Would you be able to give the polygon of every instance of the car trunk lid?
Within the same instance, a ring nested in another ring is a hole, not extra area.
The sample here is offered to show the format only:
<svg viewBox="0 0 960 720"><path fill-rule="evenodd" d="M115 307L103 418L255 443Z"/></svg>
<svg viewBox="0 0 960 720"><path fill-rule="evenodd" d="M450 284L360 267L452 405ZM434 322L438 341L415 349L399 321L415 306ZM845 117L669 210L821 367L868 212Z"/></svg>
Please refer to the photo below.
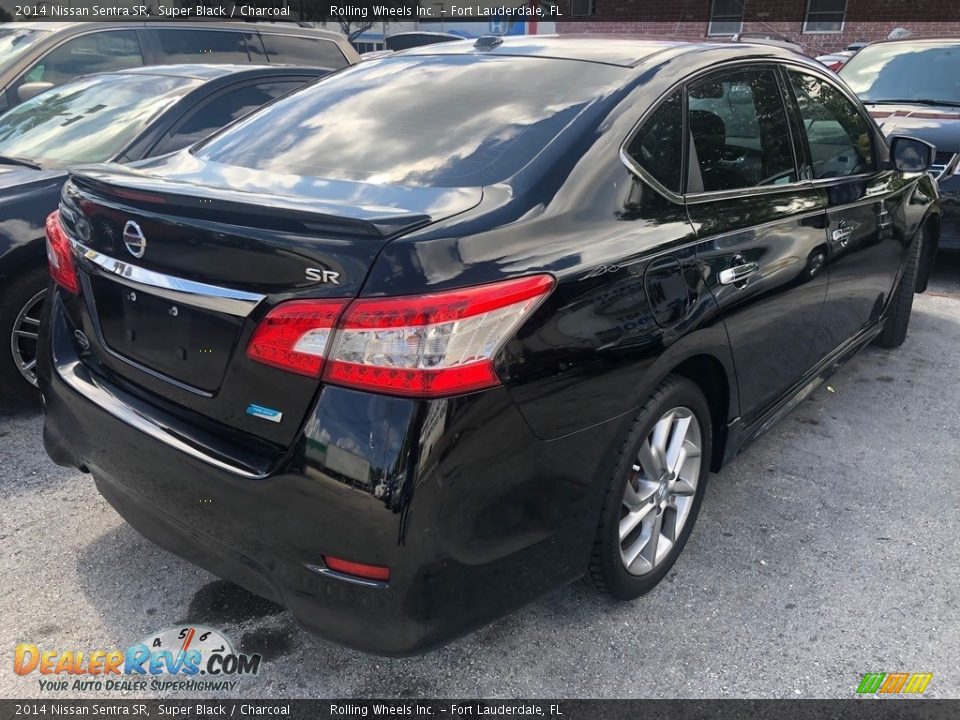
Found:
<svg viewBox="0 0 960 720"><path fill-rule="evenodd" d="M377 254L392 237L476 206L481 190L405 187L284 176L202 163L189 157L179 162L138 167L92 166L75 170L64 191L60 212L80 263L85 316L93 337L89 361L127 390L144 393L194 413L198 423L212 423L286 447L292 442L319 386L319 381L255 362L246 356L245 347L257 323L277 304L291 299L356 297Z"/></svg>

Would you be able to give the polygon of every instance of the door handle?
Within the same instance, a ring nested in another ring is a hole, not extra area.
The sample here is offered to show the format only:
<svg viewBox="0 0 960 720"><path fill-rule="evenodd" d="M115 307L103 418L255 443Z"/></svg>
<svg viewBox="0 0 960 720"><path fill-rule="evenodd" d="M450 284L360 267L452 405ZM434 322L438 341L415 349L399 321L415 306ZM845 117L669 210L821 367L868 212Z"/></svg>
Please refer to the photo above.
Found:
<svg viewBox="0 0 960 720"><path fill-rule="evenodd" d="M724 285L735 284L743 282L751 275L758 271L759 267L758 262L746 262L721 271L718 276L720 283Z"/></svg>
<svg viewBox="0 0 960 720"><path fill-rule="evenodd" d="M832 239L845 248L848 244L854 228L842 226L832 232Z"/></svg>

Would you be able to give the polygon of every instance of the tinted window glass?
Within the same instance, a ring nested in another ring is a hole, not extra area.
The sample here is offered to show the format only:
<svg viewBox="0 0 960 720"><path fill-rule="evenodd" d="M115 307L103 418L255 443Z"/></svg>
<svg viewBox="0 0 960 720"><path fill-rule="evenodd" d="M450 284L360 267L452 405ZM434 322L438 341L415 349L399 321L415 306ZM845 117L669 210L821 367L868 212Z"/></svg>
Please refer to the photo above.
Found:
<svg viewBox="0 0 960 720"><path fill-rule="evenodd" d="M756 69L715 75L690 85L688 92L688 116L693 148L696 154L704 191L716 191L792 182L797 180L785 111L774 72L770 69Z"/></svg>
<svg viewBox="0 0 960 720"><path fill-rule="evenodd" d="M22 82L46 82L58 85L80 76L100 72L142 66L143 59L136 31L126 30L96 32L67 41L51 51L22 76Z"/></svg>
<svg viewBox="0 0 960 720"><path fill-rule="evenodd" d="M811 154L815 179L839 177L872 171L875 167L870 125L857 106L831 85L812 76L791 71L789 75L796 95Z"/></svg>
<svg viewBox="0 0 960 720"><path fill-rule="evenodd" d="M322 67L333 69L340 69L348 64L343 54L335 43L329 40L262 33L261 37L268 59L272 63L295 64Z"/></svg>
<svg viewBox="0 0 960 720"><path fill-rule="evenodd" d="M643 125L627 147L628 154L667 189L680 192L682 161L682 97L679 91L665 100Z"/></svg>
<svg viewBox="0 0 960 720"><path fill-rule="evenodd" d="M222 63L250 63L244 34L240 32L203 30L158 29L157 34L164 62L175 63L207 62Z"/></svg>
<svg viewBox="0 0 960 720"><path fill-rule="evenodd" d="M195 143L222 127L246 115L270 101L294 89L303 83L295 81L282 81L264 82L235 89L215 96L198 108L175 130L173 134L165 139L152 151L151 156L174 151Z"/></svg>
<svg viewBox="0 0 960 720"><path fill-rule="evenodd" d="M131 74L106 74L81 79L44 93L17 106L0 117L0 154L37 160L47 167L60 167L83 162L99 162L111 159L155 117L200 83L193 79Z"/></svg>
<svg viewBox="0 0 960 720"><path fill-rule="evenodd" d="M919 41L915 43L882 43L865 47L846 63L839 73L854 92L865 102L900 100L940 101L947 104L960 103L960 41Z"/></svg>
<svg viewBox="0 0 960 720"><path fill-rule="evenodd" d="M432 56L398 56L362 63L280 100L214 138L196 151L198 156L215 162L280 173L374 182L445 186L477 186L500 182L520 170L583 111L623 82L624 68L523 56ZM524 77L523 82L505 82L509 77Z"/></svg>

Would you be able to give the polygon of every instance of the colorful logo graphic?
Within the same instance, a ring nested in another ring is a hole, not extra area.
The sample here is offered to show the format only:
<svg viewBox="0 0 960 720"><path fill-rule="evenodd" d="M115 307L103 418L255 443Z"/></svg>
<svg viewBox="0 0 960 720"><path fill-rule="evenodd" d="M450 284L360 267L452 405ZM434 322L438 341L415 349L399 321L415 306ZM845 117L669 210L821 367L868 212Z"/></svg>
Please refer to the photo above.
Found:
<svg viewBox="0 0 960 720"><path fill-rule="evenodd" d="M124 650L68 650L44 649L33 643L20 643L15 648L13 668L18 675L27 676L36 673L42 677L39 681L41 690L146 690L149 682L150 689L174 689L201 690L232 689L238 684L232 677L257 674L261 666L262 655L237 653L231 642L217 630L202 626L185 626L166 629L145 638ZM171 676L190 680L164 680ZM60 679L74 675L75 680Z"/></svg>
<svg viewBox="0 0 960 720"><path fill-rule="evenodd" d="M864 674L856 690L857 694L920 694L924 692L932 679L933 673L908 673L904 672L892 673L875 672Z"/></svg>

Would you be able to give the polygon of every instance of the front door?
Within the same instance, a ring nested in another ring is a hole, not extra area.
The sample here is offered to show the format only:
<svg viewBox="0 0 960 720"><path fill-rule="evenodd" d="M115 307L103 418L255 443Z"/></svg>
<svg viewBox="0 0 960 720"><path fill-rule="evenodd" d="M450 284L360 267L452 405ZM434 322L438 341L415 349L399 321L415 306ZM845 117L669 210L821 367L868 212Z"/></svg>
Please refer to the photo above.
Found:
<svg viewBox="0 0 960 720"><path fill-rule="evenodd" d="M748 424L801 379L811 362L811 346L817 333L826 287L825 212L818 189L800 180L779 73L772 65L716 72L687 86L688 118L692 143L687 200L688 214L700 238L697 253L703 276L717 299L733 352L741 401L741 417Z"/></svg>
<svg viewBox="0 0 960 720"><path fill-rule="evenodd" d="M908 241L898 229L899 208L906 186L898 172L880 168L876 136L872 124L856 104L825 78L793 69L786 72L801 123L803 140L808 149L814 181L827 208L826 238L828 247L829 284L820 331L814 345L815 361L821 359L865 328L878 320L892 292L898 269L908 247Z"/></svg>

